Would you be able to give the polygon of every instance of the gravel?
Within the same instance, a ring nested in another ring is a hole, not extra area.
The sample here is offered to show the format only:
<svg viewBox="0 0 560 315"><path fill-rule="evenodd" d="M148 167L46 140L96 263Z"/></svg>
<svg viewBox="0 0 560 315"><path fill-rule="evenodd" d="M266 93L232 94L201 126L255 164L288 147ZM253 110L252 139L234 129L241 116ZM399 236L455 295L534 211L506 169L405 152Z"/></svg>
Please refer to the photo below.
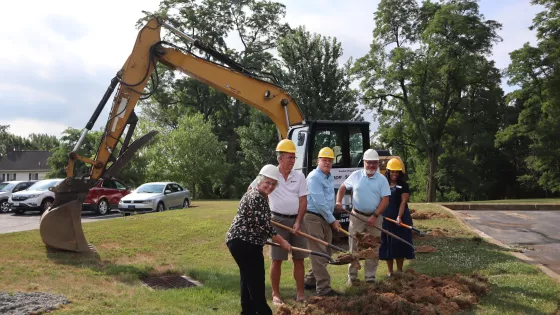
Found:
<svg viewBox="0 0 560 315"><path fill-rule="evenodd" d="M33 314L39 314L57 309L63 304L67 304L70 302L62 295L58 295L42 292L19 293L12 294L4 292L0 292L0 314L22 315Z"/></svg>

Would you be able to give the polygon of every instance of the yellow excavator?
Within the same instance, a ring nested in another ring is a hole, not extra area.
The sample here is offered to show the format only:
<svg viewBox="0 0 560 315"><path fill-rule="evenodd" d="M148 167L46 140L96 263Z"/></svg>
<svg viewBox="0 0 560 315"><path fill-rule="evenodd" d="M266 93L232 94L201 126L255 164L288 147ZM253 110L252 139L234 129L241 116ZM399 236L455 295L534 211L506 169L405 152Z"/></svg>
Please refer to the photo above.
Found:
<svg viewBox="0 0 560 315"><path fill-rule="evenodd" d="M113 79L69 156L65 179L51 190L56 194L52 207L42 214L40 224L40 234L46 246L54 249L78 252L87 252L95 249L86 241L81 222L82 204L89 190L100 179L113 178L127 164L138 150L157 134L154 130L130 143L138 118L133 111L138 101L149 96L144 90L149 79L155 74L157 80L156 64L161 63L172 69L181 71L191 77L204 83L265 113L277 127L280 139L288 138L295 142L297 147L295 169L299 169L306 175L316 167L316 158L320 149L326 146L333 148L336 155L332 172L337 188L356 168L363 167L362 153L369 148L369 123L349 121L306 121L299 107L293 98L279 86L251 71L217 51L177 29L160 17L154 17L139 31L133 50L122 68ZM86 134L93 126L115 88L117 89L100 144L94 159L80 156L77 152ZM202 58L173 44L160 40L161 26L166 28L211 56L216 62ZM91 165L90 173L81 177L74 177L74 163L77 159ZM392 156L386 151L379 151L382 168ZM127 126L127 131L118 153L116 148Z"/></svg>

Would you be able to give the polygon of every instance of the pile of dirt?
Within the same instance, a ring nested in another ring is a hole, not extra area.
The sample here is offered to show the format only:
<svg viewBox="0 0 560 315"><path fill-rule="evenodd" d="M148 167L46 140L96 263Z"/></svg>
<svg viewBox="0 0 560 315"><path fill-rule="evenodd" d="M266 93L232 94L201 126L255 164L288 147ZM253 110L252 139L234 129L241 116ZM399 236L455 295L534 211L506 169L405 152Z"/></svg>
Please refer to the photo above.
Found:
<svg viewBox="0 0 560 315"><path fill-rule="evenodd" d="M380 247L381 243L381 238L378 236L373 236L367 233L363 233L357 232L355 236L357 240L357 244L358 250L362 250L371 249L369 248L376 250Z"/></svg>
<svg viewBox="0 0 560 315"><path fill-rule="evenodd" d="M411 213L412 218L416 220L427 220L437 218L450 218L450 216L449 215L444 213L430 212L420 212L414 211L416 212Z"/></svg>
<svg viewBox="0 0 560 315"><path fill-rule="evenodd" d="M291 309L285 306L279 308L275 314L284 315L342 314L346 315L363 314L409 314L413 313L424 314L453 314L468 309L479 302L479 297L489 292L488 280L484 277L476 274L469 277L460 275L441 277L431 277L420 274L410 269L402 273L395 273L389 278L378 284L360 284L357 288L358 292L350 296L332 297L311 297L306 305Z"/></svg>

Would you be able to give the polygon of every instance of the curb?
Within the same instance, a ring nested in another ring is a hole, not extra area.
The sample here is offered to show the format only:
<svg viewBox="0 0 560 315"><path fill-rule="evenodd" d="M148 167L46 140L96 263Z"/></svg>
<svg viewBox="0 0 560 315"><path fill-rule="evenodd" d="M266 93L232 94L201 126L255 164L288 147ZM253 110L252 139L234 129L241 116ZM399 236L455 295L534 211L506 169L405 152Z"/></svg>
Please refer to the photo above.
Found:
<svg viewBox="0 0 560 315"><path fill-rule="evenodd" d="M517 211L560 211L560 204L518 204L510 203L512 204L494 203L485 204L477 203L469 203L459 204L447 203L437 204L451 210L482 210Z"/></svg>
<svg viewBox="0 0 560 315"><path fill-rule="evenodd" d="M443 205L439 204L431 204L436 205L445 210L453 214L453 216L459 220L466 228L475 233L488 242L492 244L496 245L505 249L512 250L511 247L495 239L483 232L479 230L472 225L463 218L462 218L460 214L450 209ZM513 251L508 251L508 253L521 260L532 265L535 265L551 278L559 283L560 283L560 275L552 270L533 259L521 253Z"/></svg>

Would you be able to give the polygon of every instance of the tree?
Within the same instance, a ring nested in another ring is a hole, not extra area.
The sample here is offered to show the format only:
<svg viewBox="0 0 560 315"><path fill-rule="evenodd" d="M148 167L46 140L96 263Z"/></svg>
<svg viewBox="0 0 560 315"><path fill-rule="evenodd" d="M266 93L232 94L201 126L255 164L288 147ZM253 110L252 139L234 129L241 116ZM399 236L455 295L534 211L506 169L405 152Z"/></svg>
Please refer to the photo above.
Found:
<svg viewBox="0 0 560 315"><path fill-rule="evenodd" d="M538 44L535 48L527 43L521 48L510 53L511 63L507 68L508 84L521 86L509 96L513 103L522 104L516 123L509 126L502 131L497 139L497 144L502 147L514 144L526 144L528 149L524 161L527 173L519 176L519 180L526 183L536 180L541 188L551 192L560 192L560 165L557 160L560 155L560 140L558 136L560 132L560 93L558 89L560 82L560 38L558 32L560 21L560 5L557 1L545 0L533 0L531 3L544 6L545 10L537 14L530 29L537 31Z"/></svg>
<svg viewBox="0 0 560 315"><path fill-rule="evenodd" d="M142 150L141 155L147 159L146 172L147 180L154 181L175 181L189 188L193 196L198 198L209 197L212 189L217 188L223 176L228 170L222 151L223 145L213 133L211 123L203 121L203 115L198 113L181 116L177 128L173 129L157 126L152 122L143 122L143 130L152 129L158 129L160 133L154 143Z"/></svg>
<svg viewBox="0 0 560 315"><path fill-rule="evenodd" d="M46 134L37 134L33 133L28 136L28 137L31 147L36 150L46 150L48 151L55 148L59 146L59 142L56 136L54 136Z"/></svg>
<svg viewBox="0 0 560 315"><path fill-rule="evenodd" d="M458 111L465 111L473 98L472 93L480 93L496 83L492 74L496 72L493 62L488 61L485 56L490 53L493 43L500 39L496 32L502 25L492 20L486 21L479 12L476 0L452 0L436 4L429 1L424 1L420 7L416 0L381 0L374 18L376 22L370 52L356 61L352 71L362 79L360 85L364 93L363 102L383 116L394 115L383 120L401 123L396 125L403 130L400 142L417 150L424 156L427 162L427 176L426 201L431 202L436 200L438 160L443 151L442 143L449 132L451 120Z"/></svg>
<svg viewBox="0 0 560 315"><path fill-rule="evenodd" d="M352 80L349 75L350 67L353 62L351 58L341 67L339 63L343 53L341 45L336 38L324 37L319 34L307 32L305 27L300 26L292 32L280 39L277 49L280 59L280 67L278 71L281 84L299 104L306 119L349 120L362 120L363 110L358 109L358 92L350 87Z"/></svg>
<svg viewBox="0 0 560 315"><path fill-rule="evenodd" d="M66 178L66 171L65 169L68 163L68 156L81 136L81 130L70 127L63 131L58 147L53 148L51 157L48 159L47 164L51 170L47 173L46 178ZM92 131L87 134L78 150L78 154L93 159L97 151L102 135L102 131ZM75 160L74 177L79 177L89 173L90 166L81 161Z"/></svg>

